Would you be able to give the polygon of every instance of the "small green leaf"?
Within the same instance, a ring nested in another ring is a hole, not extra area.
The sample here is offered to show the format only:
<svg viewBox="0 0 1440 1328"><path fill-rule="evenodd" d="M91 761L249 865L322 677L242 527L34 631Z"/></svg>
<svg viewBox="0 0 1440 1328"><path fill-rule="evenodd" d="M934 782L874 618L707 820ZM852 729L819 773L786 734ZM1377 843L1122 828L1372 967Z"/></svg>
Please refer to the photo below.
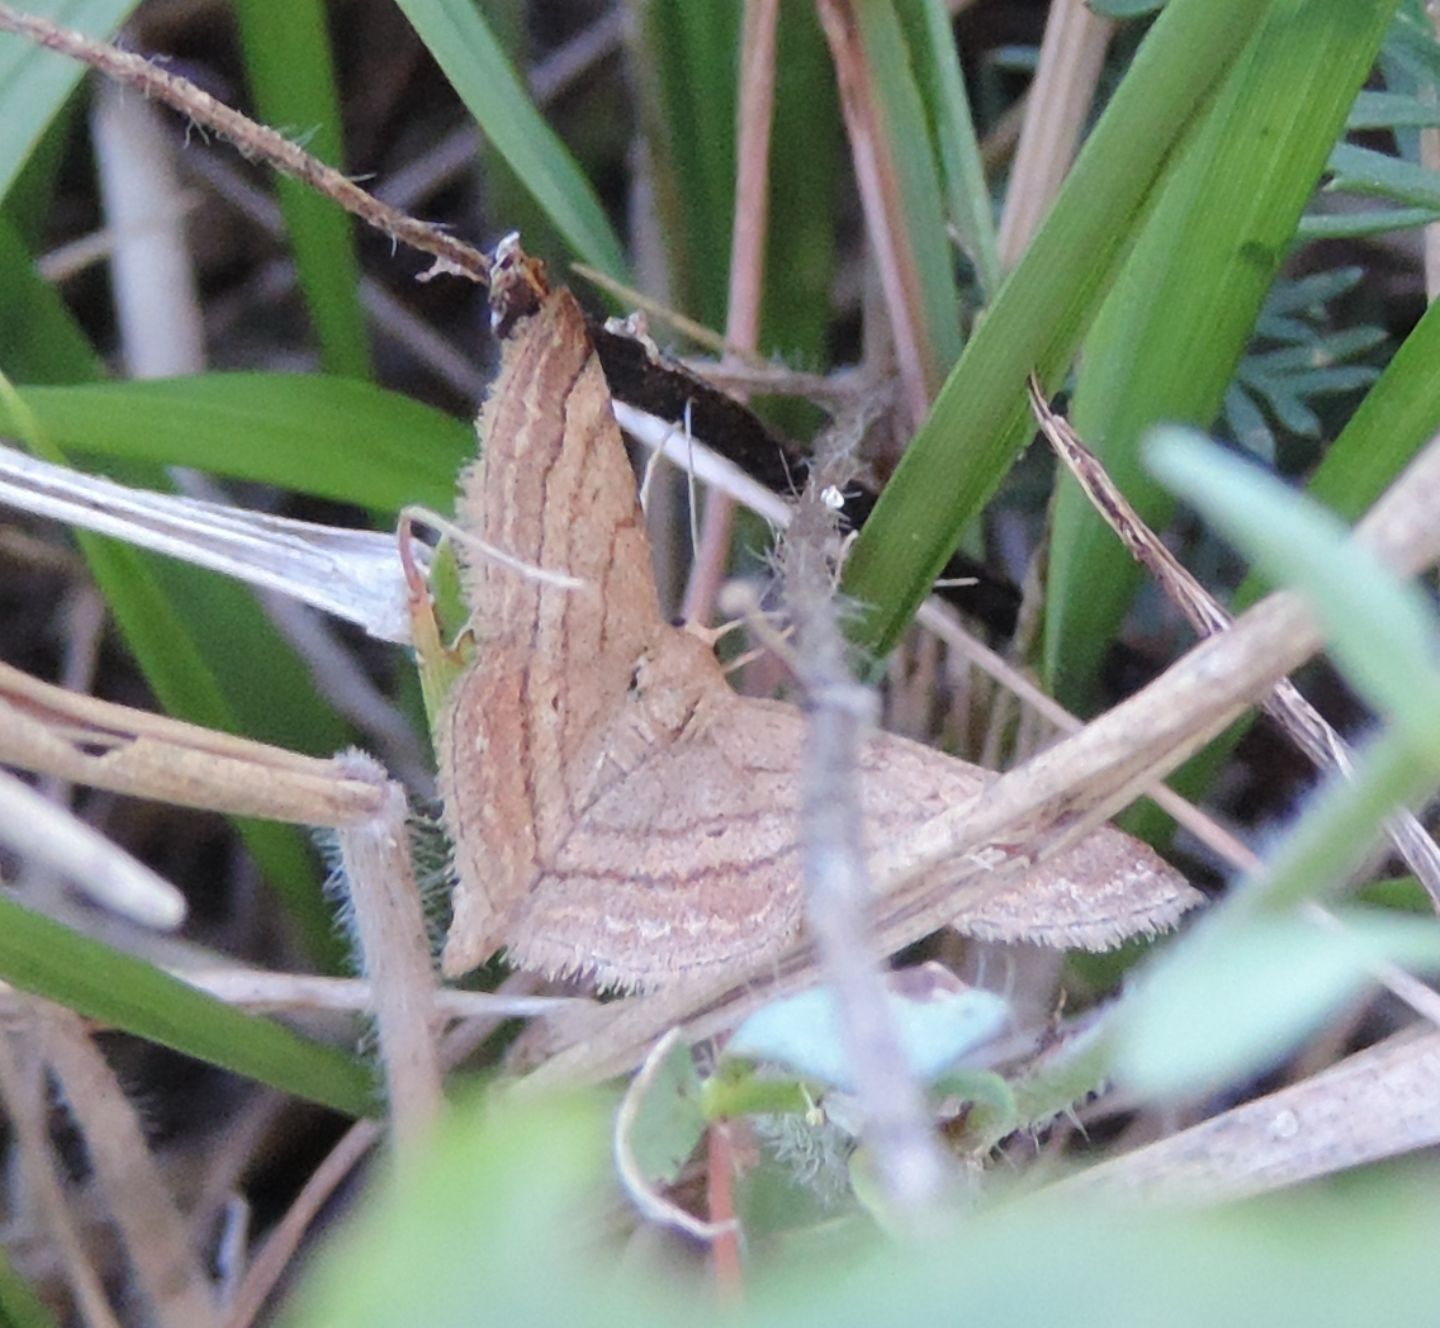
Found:
<svg viewBox="0 0 1440 1328"><path fill-rule="evenodd" d="M1328 187L1335 191L1388 198L1399 203L1427 209L1440 209L1440 173L1376 150L1342 143L1331 154L1329 167L1332 177Z"/></svg>
<svg viewBox="0 0 1440 1328"><path fill-rule="evenodd" d="M1369 130L1400 127L1440 127L1440 105L1415 95L1391 92L1366 90L1359 93L1347 119L1347 130Z"/></svg>
<svg viewBox="0 0 1440 1328"><path fill-rule="evenodd" d="M673 1184L705 1133L708 1124L701 1103L702 1088L694 1063L694 1050L688 1043L677 1039L659 1064L629 1090L641 1094L629 1132L629 1147L644 1177L653 1184Z"/></svg>
<svg viewBox="0 0 1440 1328"><path fill-rule="evenodd" d="M771 1003L749 1016L727 1043L726 1054L781 1064L808 1078L848 1090L853 1087L849 1058L833 995L827 987L817 987ZM919 1079L927 1083L999 1033L1010 1017L1009 1005L996 995L976 988L957 992L935 991L927 999L913 1000L893 992L887 993L892 1019L908 1061Z"/></svg>
<svg viewBox="0 0 1440 1328"><path fill-rule="evenodd" d="M1440 219L1440 211L1427 208L1394 208L1359 212L1309 213L1301 219L1297 232L1297 239L1302 242L1327 239L1358 238L1427 226Z"/></svg>
<svg viewBox="0 0 1440 1328"><path fill-rule="evenodd" d="M1163 7L1165 0L1088 0L1088 7L1101 16L1117 19L1130 19L1156 12Z"/></svg>

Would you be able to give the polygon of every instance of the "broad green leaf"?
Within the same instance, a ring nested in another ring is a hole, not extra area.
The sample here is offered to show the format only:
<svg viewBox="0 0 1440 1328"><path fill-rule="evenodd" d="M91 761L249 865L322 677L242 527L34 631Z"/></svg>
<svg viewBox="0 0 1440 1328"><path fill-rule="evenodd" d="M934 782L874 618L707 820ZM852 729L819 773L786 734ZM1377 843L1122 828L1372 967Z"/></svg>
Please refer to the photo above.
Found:
<svg viewBox="0 0 1440 1328"><path fill-rule="evenodd" d="M591 1241L611 1193L608 1117L596 1101L523 1101L502 1098L496 1102L463 1101L435 1133L428 1153L372 1191L356 1221L315 1260L300 1294L278 1321L291 1328L346 1324L347 1328L389 1328L402 1322L449 1328L480 1323L606 1325L657 1328L681 1309L680 1291L671 1292L663 1319L654 1298L665 1295L664 1284L634 1274ZM690 1303L685 1315L704 1314L703 1296Z"/></svg>
<svg viewBox="0 0 1440 1328"><path fill-rule="evenodd" d="M1171 1096L1198 1092L1262 1072L1322 1025L1325 1019L1374 984L1376 967L1385 962L1440 970L1440 924L1436 920L1345 912L1343 930L1325 930L1294 915L1250 915L1243 926L1201 927L1185 945L1174 949L1139 983L1115 1027L1115 1072L1126 1086L1145 1095Z"/></svg>
<svg viewBox="0 0 1440 1328"><path fill-rule="evenodd" d="M963 1307L963 1320L1000 1328L1064 1323L1069 1328L1214 1328L1218 1324L1304 1323L1315 1328L1340 1328L1359 1323L1426 1323L1440 1294L1440 1271L1433 1257L1440 1226L1432 1176L1389 1173L1360 1179L1334 1194L1319 1186L1244 1205L1164 1207L1054 1190L967 1213L957 1227L937 1219L933 1240L883 1241L859 1231L839 1248L815 1241L778 1260L757 1249L746 1265L744 1306L721 1304L708 1275L684 1262L648 1266L639 1251L606 1241L595 1209L608 1195L606 1114L595 1104L540 1101L463 1104L438 1131L429 1155L371 1191L355 1221L317 1254L300 1289L277 1321L289 1328L374 1328L412 1322L443 1328L482 1323L586 1324L599 1328L721 1328L808 1328L884 1324L899 1328L932 1328L939 1306Z"/></svg>
<svg viewBox="0 0 1440 1328"><path fill-rule="evenodd" d="M1121 489L1151 525L1164 525L1174 502L1142 469L1138 453L1141 437L1156 423L1171 420L1208 426L1217 413L1265 298L1355 95L1369 72L1396 0L1318 0L1308 4L1271 3L1266 18L1178 155L1119 279L1088 337L1070 417ZM1068 475L1060 483L1051 538L1044 663L1052 688L1074 708L1088 707L1102 661L1143 574ZM1155 30L1176 12L1172 3Z"/></svg>
<svg viewBox="0 0 1440 1328"><path fill-rule="evenodd" d="M726 1045L726 1054L783 1065L803 1076L845 1089L854 1089L850 1060L833 994L828 987L818 987L767 1004L744 1021ZM895 992L887 992L891 1021L910 1066L921 1082L930 1082L1001 1031L1010 1017L1010 1007L1000 997L977 988L956 992L937 991L925 999L909 999Z"/></svg>
<svg viewBox="0 0 1440 1328"><path fill-rule="evenodd" d="M568 151L541 116L490 29L481 9L470 0L397 0L400 7L491 144L529 186L538 201L581 259L620 281L627 278L622 248L591 186Z"/></svg>
<svg viewBox="0 0 1440 1328"><path fill-rule="evenodd" d="M967 526L997 486L1030 433L1024 380L1034 370L1052 387L1064 371L1120 262L1136 220L1176 143L1256 25L1264 8L1253 0L1172 0L1150 31L1080 157L1041 230L980 324L858 538L846 568L845 593L866 607L851 629L857 643L877 654L890 649Z"/></svg>
<svg viewBox="0 0 1440 1328"><path fill-rule="evenodd" d="M0 896L0 978L20 989L61 1004L83 1016L353 1116L369 1115L379 1108L378 1088L369 1070L351 1056L298 1035L281 1024L235 1010L149 964L82 935Z"/></svg>
<svg viewBox="0 0 1440 1328"><path fill-rule="evenodd" d="M22 388L22 397L56 445L74 453L195 467L223 477L261 482L386 512L415 501L444 512L451 509L459 471L477 453L473 427L402 395L350 379L266 373L213 373L186 378ZM0 402L0 429L13 426Z"/></svg>
<svg viewBox="0 0 1440 1328"><path fill-rule="evenodd" d="M248 76L260 119L304 143L307 150L328 164L343 168L340 106L322 0L294 0L278 5L266 0L235 0L234 8ZM295 255L299 281L328 372L364 379L370 375L368 338L359 296L360 274L351 219L331 202L301 182L280 176L275 183Z"/></svg>
<svg viewBox="0 0 1440 1328"><path fill-rule="evenodd" d="M86 72L84 65L11 34L0 34L0 199L4 198L53 118L59 112ZM97 38L107 38L115 32L135 7L138 0L28 0L19 8Z"/></svg>

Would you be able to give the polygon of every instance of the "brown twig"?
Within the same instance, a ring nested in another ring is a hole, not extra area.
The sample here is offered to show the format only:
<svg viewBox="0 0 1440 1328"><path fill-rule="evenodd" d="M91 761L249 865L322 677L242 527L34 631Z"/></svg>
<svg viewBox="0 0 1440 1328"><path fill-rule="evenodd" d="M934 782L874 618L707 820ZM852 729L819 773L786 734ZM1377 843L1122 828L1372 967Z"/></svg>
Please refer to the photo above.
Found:
<svg viewBox="0 0 1440 1328"><path fill-rule="evenodd" d="M0 31L11 32L87 65L116 82L171 107L197 125L230 142L247 159L258 160L316 190L370 226L399 242L431 255L436 260L431 272L451 272L485 285L489 279L489 260L485 255L433 225L417 220L382 202L342 174L267 127L226 106L184 78L170 73L150 60L0 3Z"/></svg>
<svg viewBox="0 0 1440 1328"><path fill-rule="evenodd" d="M1234 619L1151 531L1066 420L1051 410L1036 378L1029 379L1030 402L1042 432L1076 479L1096 509L1141 566L1145 568L1203 637L1228 629ZM1353 766L1349 746L1288 679L1281 678L1262 706L1318 768L1349 774ZM1387 834L1440 909L1440 850L1413 814L1402 810L1386 821Z"/></svg>

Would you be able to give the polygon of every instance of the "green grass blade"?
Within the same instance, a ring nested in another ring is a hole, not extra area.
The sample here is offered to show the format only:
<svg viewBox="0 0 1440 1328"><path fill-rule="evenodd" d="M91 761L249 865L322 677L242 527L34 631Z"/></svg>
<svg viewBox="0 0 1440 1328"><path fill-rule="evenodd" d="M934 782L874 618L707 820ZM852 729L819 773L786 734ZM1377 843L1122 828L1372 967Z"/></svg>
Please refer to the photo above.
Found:
<svg viewBox="0 0 1440 1328"><path fill-rule="evenodd" d="M279 6L267 0L235 0L234 9L250 84L261 120L303 142L308 150L332 166L343 167L342 124L324 5L318 0L292 0ZM278 177L276 187L294 252L299 281L328 372L359 378L370 377L368 332L359 299L360 274L352 225L348 216L311 188L287 177Z"/></svg>
<svg viewBox="0 0 1440 1328"><path fill-rule="evenodd" d="M86 73L83 65L12 34L0 35L0 199L4 199L50 123ZM110 38L136 6L137 0L29 0L20 8L98 38Z"/></svg>
<svg viewBox="0 0 1440 1328"><path fill-rule="evenodd" d="M976 272L983 300L989 302L999 288L1001 276L994 210L984 171L965 87L949 10L943 0L899 0L899 11L905 26L943 181L946 211Z"/></svg>
<svg viewBox="0 0 1440 1328"><path fill-rule="evenodd" d="M473 0L398 0L398 4L491 144L529 186L533 194L581 259L620 281L628 279L622 248L591 186L571 155L541 116Z"/></svg>
<svg viewBox="0 0 1440 1328"><path fill-rule="evenodd" d="M1169 496L1141 468L1137 451L1142 434L1162 419L1208 425L1218 410L1280 262L1389 23L1396 0L1320 0L1303 6L1277 3L1175 162L1141 236L1088 338L1072 411L1073 423L1147 522L1163 526L1172 505ZM1143 574L1068 476L1062 481L1052 530L1044 662L1049 684L1071 708L1087 708L1101 662Z"/></svg>
<svg viewBox="0 0 1440 1328"><path fill-rule="evenodd" d="M1440 427L1440 394L1434 390L1434 365L1440 361L1440 303L1432 303L1401 345L1326 454L1307 485L1307 492L1349 521L1360 517ZM1192 798L1201 797L1249 724L1243 720L1175 773L1170 782L1179 791ZM1130 827L1152 842L1159 842L1168 823L1162 813L1146 807ZM1265 579L1252 571L1232 599L1238 612L1256 601L1268 589Z"/></svg>
<svg viewBox="0 0 1440 1328"><path fill-rule="evenodd" d="M859 3L854 9L879 111L880 124L889 141L888 150L896 168L903 210L903 231L896 246L912 256L921 291L917 311L925 318L918 342L927 354L927 381L933 389L956 362L962 347L960 312L954 272L954 258L946 227L937 162L924 107L911 62L912 56L894 4L889 3Z"/></svg>
<svg viewBox="0 0 1440 1328"><path fill-rule="evenodd" d="M830 323L842 144L839 107L828 50L813 5L780 5L777 39L775 106L770 168L771 190L761 342L764 350L801 366L822 366Z"/></svg>
<svg viewBox="0 0 1440 1328"><path fill-rule="evenodd" d="M248 590L201 571L82 533L76 538L129 646L164 706L172 713L200 724L328 754L349 741L349 731L315 690L307 668L281 638ZM0 308L26 311L25 336L0 331L0 370L22 369L42 382L95 379L101 372L97 358L55 294L36 275L14 230L0 217ZM308 953L325 968L337 967L343 955L308 842L293 828L253 822L239 822L246 844L280 897ZM157 467L132 467L119 478L162 490L170 485Z"/></svg>
<svg viewBox="0 0 1440 1328"><path fill-rule="evenodd" d="M637 30L636 76L657 201L679 305L709 328L722 329L726 321L736 165L736 130L739 46L744 6L738 3L717 5L643 5Z"/></svg>
<svg viewBox="0 0 1440 1328"><path fill-rule="evenodd" d="M273 1021L240 1012L144 962L70 930L0 896L0 977L22 990L50 999L89 1018L356 1117L374 1112L379 1104L377 1085L369 1069L352 1056L306 1038Z"/></svg>
<svg viewBox="0 0 1440 1328"><path fill-rule="evenodd" d="M1025 376L1035 369L1052 385L1067 365L1118 265L1128 236L1172 148L1266 10L1254 0L1172 0L1151 30L1028 252L1006 282L954 369L857 541L846 570L845 592L866 607L852 629L857 642L877 654L889 650L971 520L997 486L1029 434Z"/></svg>
<svg viewBox="0 0 1440 1328"><path fill-rule="evenodd" d="M350 379L246 372L173 379L21 388L21 396L52 440L65 450L92 455L194 467L224 477L260 482L385 512L416 501L445 512L452 507L457 474L477 450L473 427L405 396ZM14 425L0 401L0 429Z"/></svg>

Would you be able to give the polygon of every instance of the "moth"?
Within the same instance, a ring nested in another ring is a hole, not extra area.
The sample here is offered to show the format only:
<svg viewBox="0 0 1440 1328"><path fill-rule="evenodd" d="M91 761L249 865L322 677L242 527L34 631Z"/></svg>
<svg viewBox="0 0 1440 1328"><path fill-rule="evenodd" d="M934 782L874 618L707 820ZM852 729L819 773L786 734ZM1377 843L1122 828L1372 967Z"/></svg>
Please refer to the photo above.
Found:
<svg viewBox="0 0 1440 1328"><path fill-rule="evenodd" d="M662 617L634 478L581 308L568 289L550 289L539 266L513 246L501 250L491 275L493 321L503 340L502 367L480 414L481 456L463 475L456 520L463 529L524 563L579 579L580 589L555 586L460 549L461 581L478 650L451 690L438 721L439 780L457 877L442 969L457 977L504 949L516 965L552 975L589 975L608 988L655 988L689 975L746 969L782 952L802 931L802 893L798 824L804 719L793 705L735 694L709 644ZM1005 889L959 895L952 925L975 937L1097 948L1171 924L1200 897L1150 849L1111 827L1103 827ZM973 765L897 736L875 733L864 745L858 772L868 841L890 849L938 813L975 798L991 775Z"/></svg>

